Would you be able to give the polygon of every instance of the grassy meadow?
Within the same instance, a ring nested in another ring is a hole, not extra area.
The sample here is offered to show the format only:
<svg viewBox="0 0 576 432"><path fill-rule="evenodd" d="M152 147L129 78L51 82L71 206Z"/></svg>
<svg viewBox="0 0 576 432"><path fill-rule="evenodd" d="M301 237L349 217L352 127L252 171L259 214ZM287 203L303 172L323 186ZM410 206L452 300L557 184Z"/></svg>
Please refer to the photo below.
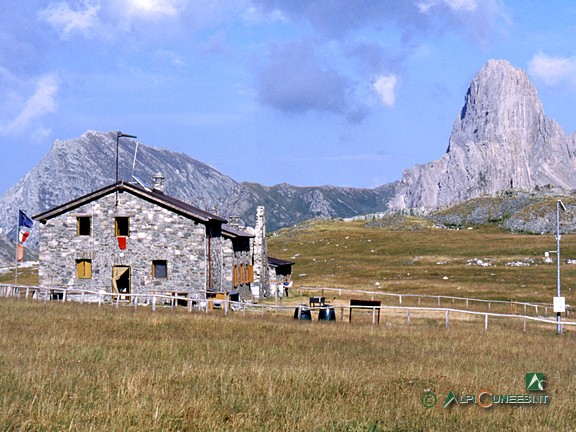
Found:
<svg viewBox="0 0 576 432"><path fill-rule="evenodd" d="M289 313L231 313L226 316L221 311L188 313L183 309L118 308L103 305L0 299L0 431L373 431L458 431L463 430L558 431L575 429L576 368L572 359L576 350L576 331L569 329L561 336L555 335L553 327L529 323L527 332L522 332L522 323L493 318L486 333L482 317L461 317L447 328L442 315L414 312L408 327L405 313L383 312L381 325L372 327L370 314L359 315L353 322L302 322L293 320ZM273 233L269 240L269 255L295 261L293 294L300 285L525 301L551 302L556 286L556 264L543 262L544 251L556 249L555 236L513 234L490 227L456 230L436 229L426 221L410 218L393 218L382 221L312 221ZM497 395L526 394L525 373L543 372L547 383L548 405L502 405L484 409L475 404L441 407L450 390L459 395L474 395L485 389ZM576 265L562 264L562 287L568 303L576 304L572 290L576 280ZM576 258L576 235L562 236L562 258ZM21 284L37 284L36 270L27 267L18 277ZM421 403L424 392L435 392L438 404L428 409ZM292 295L283 302L288 305L305 301ZM4 273L1 282L13 282L14 274Z"/></svg>
<svg viewBox="0 0 576 432"><path fill-rule="evenodd" d="M573 360L576 342L572 334L560 336L536 329L526 333L496 323L487 333L462 325L446 328L433 321L419 321L418 325L393 327L337 323L299 322L283 316L251 316L193 313L164 310L152 314L149 308L116 308L97 305L0 299L0 431L139 431L143 430L224 431L438 431L474 430L547 431L571 430L576 422L573 399L576 394L576 370ZM485 389L495 394L525 394L525 372L544 372L550 404L533 406L505 405L484 409L477 405L441 407L448 393L475 394ZM423 406L420 399L426 390L438 395L438 404L430 409Z"/></svg>
<svg viewBox="0 0 576 432"><path fill-rule="evenodd" d="M504 300L530 301L551 303L556 293L556 274L555 253L550 255L554 263L544 263L544 252L556 249L555 236L510 233L491 226L469 227L473 229L452 230L433 228L429 222L413 218L392 218L382 221L312 221L275 232L269 239L269 253L273 256L294 261L293 278L295 286L320 286L402 293L416 293ZM576 304L576 264L563 264L561 269L563 293L568 303ZM563 260L576 258L576 235L568 234L561 237L561 256ZM490 265L479 265L477 259Z"/></svg>

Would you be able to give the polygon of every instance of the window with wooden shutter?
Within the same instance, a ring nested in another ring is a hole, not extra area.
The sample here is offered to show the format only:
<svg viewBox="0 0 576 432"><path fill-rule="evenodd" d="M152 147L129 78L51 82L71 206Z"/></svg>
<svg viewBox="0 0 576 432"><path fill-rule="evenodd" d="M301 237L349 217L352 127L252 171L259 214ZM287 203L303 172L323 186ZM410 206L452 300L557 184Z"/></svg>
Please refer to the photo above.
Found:
<svg viewBox="0 0 576 432"><path fill-rule="evenodd" d="M240 271L239 284L244 284L246 279L245 268L245 267L242 263L240 266Z"/></svg>
<svg viewBox="0 0 576 432"><path fill-rule="evenodd" d="M92 278L92 260L90 259L77 259L76 262L76 274L78 279L88 279Z"/></svg>
<svg viewBox="0 0 576 432"><path fill-rule="evenodd" d="M115 236L118 237L118 236L129 237L129 217L115 217L115 226L114 224L115 232Z"/></svg>
<svg viewBox="0 0 576 432"><path fill-rule="evenodd" d="M233 286L238 286L239 284L239 269L237 265L234 265L233 270Z"/></svg>
<svg viewBox="0 0 576 432"><path fill-rule="evenodd" d="M254 270L253 265L247 265L246 268L246 283L253 283L254 281Z"/></svg>

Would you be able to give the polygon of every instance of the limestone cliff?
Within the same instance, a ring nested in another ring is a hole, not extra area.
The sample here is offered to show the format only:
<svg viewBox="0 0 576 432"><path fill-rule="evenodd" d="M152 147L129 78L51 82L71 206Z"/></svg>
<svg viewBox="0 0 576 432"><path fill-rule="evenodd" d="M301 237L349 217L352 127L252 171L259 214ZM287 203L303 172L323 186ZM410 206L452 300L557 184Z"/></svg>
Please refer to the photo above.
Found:
<svg viewBox="0 0 576 432"><path fill-rule="evenodd" d="M502 60L490 60L472 80L465 98L465 103L454 124L446 154L440 159L405 171L400 186L400 191L390 204L391 210L412 209L422 209L427 210L446 207L472 198L494 194L503 190L516 189L532 190L537 186L551 185L566 189L576 188L576 135L567 136L557 123L546 116L536 91L525 72Z"/></svg>

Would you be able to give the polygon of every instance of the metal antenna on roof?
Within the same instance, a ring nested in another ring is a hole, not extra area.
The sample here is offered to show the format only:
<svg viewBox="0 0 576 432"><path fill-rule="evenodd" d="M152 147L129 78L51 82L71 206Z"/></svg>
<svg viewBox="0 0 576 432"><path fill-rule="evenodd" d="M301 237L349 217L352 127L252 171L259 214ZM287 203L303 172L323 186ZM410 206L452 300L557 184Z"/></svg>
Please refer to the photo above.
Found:
<svg viewBox="0 0 576 432"><path fill-rule="evenodd" d="M147 186L138 178L134 175L135 166L137 158L137 154L139 146L139 142L136 141L135 149L134 154L132 168L131 177L135 182L146 190L151 192L151 189Z"/></svg>
<svg viewBox="0 0 576 432"><path fill-rule="evenodd" d="M116 183L116 188L118 187L119 175L119 137L133 138L133 139L137 138L136 136L124 133L120 131L116 131L116 173L115 177ZM116 189L116 197L115 208L119 207L118 206L118 189Z"/></svg>
<svg viewBox="0 0 576 432"><path fill-rule="evenodd" d="M134 178L134 171L136 160L138 149L139 144L140 143L136 142L134 155L133 160L131 176L131 178Z"/></svg>

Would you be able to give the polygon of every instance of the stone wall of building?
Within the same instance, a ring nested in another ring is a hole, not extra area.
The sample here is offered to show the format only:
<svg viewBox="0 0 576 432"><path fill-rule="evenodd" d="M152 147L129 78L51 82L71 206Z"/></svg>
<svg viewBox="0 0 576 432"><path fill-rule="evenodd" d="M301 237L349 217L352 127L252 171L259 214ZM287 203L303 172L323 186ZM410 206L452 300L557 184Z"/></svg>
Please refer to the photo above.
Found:
<svg viewBox="0 0 576 432"><path fill-rule="evenodd" d="M266 235L266 231L265 208L262 206L257 207L256 221L254 231L255 236L253 242L253 256L255 283L255 287L258 287L258 293L255 294L265 298L270 296L270 287L268 269L268 257Z"/></svg>
<svg viewBox="0 0 576 432"><path fill-rule="evenodd" d="M221 274L223 251L220 237L212 238L209 253L206 232L206 226L128 193L118 193L118 209L115 210L115 194L108 195L67 213L48 220L40 229L40 284L48 286L75 287L108 292L112 290L112 266L130 266L131 293L183 292L190 293L206 290L209 276L212 280L211 289L222 290L224 281L231 276ZM129 217L129 234L125 251L120 249L114 228L114 221L116 216ZM76 259L92 259L92 278L79 280L76 273ZM80 216L90 216L92 220L91 235L78 236L76 218ZM153 278L152 260L165 260L167 264L167 278ZM209 254L213 258L210 274L208 268Z"/></svg>
<svg viewBox="0 0 576 432"><path fill-rule="evenodd" d="M245 301L252 299L251 287L251 283L245 283L234 285L234 280L233 276L234 268L242 266L245 268L252 265L252 259L249 238L234 238L236 239L225 238L223 241L223 255L224 283L227 290L233 290L240 293L240 299Z"/></svg>

